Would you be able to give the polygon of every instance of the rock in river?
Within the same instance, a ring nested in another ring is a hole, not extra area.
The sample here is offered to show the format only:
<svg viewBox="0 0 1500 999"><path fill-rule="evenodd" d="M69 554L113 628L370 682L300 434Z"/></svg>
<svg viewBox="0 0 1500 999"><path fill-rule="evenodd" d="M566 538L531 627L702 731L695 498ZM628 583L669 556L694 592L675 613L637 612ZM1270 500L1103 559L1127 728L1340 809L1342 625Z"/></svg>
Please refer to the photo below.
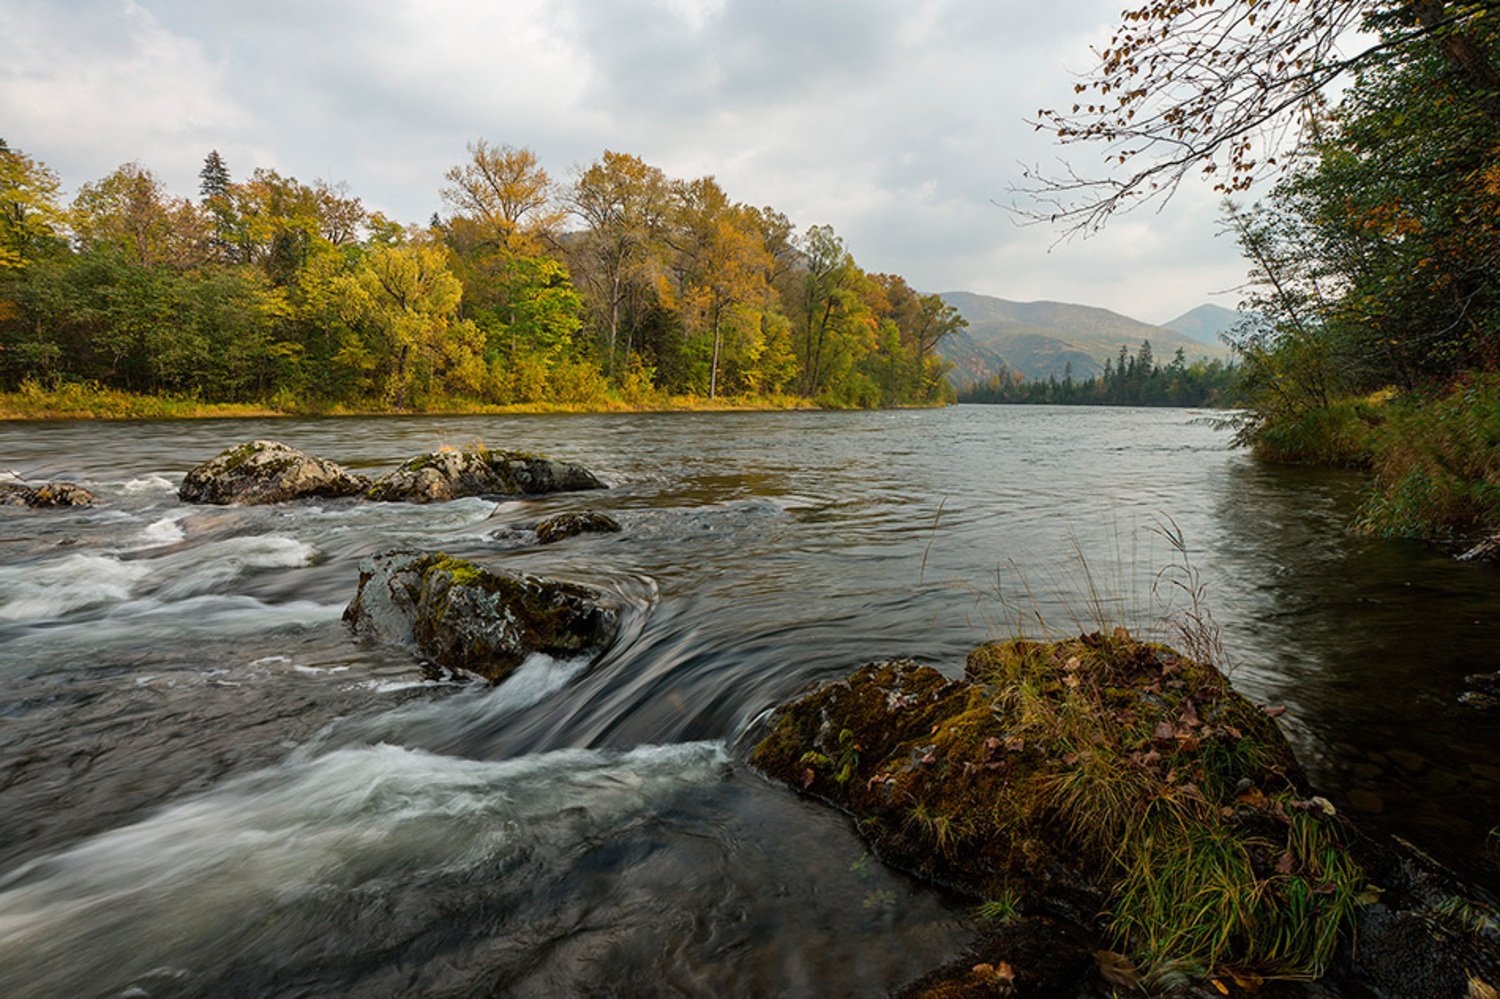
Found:
<svg viewBox="0 0 1500 999"><path fill-rule="evenodd" d="M386 642L410 646L439 666L470 672L496 683L506 678L530 653L539 652L563 659L599 653L613 641L619 629L619 609L605 593L581 585L488 568L438 552L392 551L369 557L360 564L359 590L343 615L356 631Z"/></svg>
<svg viewBox="0 0 1500 999"><path fill-rule="evenodd" d="M268 504L309 497L342 497L360 494L369 488L369 481L337 464L274 441L257 440L225 450L188 472L179 488L178 497L185 502L208 504Z"/></svg>
<svg viewBox="0 0 1500 999"><path fill-rule="evenodd" d="M506 496L606 488L602 482L582 466L550 459L544 456L519 452L477 449L465 451L440 451L413 457L391 472L377 480L367 493L372 500L422 503L439 502L470 496Z"/></svg>
<svg viewBox="0 0 1500 999"><path fill-rule="evenodd" d="M92 505L96 496L87 489L74 483L54 482L31 485L21 482L8 482L0 482L0 506L25 506L35 508L79 507Z"/></svg>
<svg viewBox="0 0 1500 999"><path fill-rule="evenodd" d="M620 524L613 518L605 514L590 511L561 514L538 523L535 530L538 540L544 544L551 544L569 537L585 533L619 533L622 529Z"/></svg>
<svg viewBox="0 0 1500 999"><path fill-rule="evenodd" d="M1418 995L1462 995L1464 969L1493 982L1495 947L1454 928L1439 940L1444 910L1436 893L1408 891L1412 880L1352 827L1332 802L1309 792L1288 744L1267 712L1245 699L1213 668L1119 630L1048 643L1018 640L985 644L970 654L960 680L909 660L875 662L786 704L750 761L764 773L843 809L882 859L982 901L1009 925L962 962L912 986L911 995L1099 994L1232 968L1251 976L1331 976L1344 983L1376 982L1397 966ZM1082 958L1056 959L1080 938L1088 943ZM1414 926L1432 927L1422 948L1413 948ZM1349 963L1347 942L1358 934L1358 964ZM1051 977L1027 990L1021 983L1045 970ZM1051 932L1056 947L1037 944Z"/></svg>

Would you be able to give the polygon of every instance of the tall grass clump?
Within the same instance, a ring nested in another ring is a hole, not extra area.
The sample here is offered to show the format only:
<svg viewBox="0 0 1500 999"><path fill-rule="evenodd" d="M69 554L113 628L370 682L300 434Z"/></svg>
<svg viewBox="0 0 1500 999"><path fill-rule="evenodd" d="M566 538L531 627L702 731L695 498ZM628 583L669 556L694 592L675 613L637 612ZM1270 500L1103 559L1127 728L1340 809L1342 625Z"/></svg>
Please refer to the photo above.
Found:
<svg viewBox="0 0 1500 999"><path fill-rule="evenodd" d="M1338 399L1322 407L1276 415L1242 427L1236 441L1251 446L1256 455L1272 462L1287 464L1304 464L1363 469L1371 467L1376 458L1376 434L1385 417L1383 397L1379 394L1373 397Z"/></svg>
<svg viewBox="0 0 1500 999"><path fill-rule="evenodd" d="M1373 489L1356 520L1358 530L1378 536L1440 540L1500 530L1500 375L1475 375L1436 394L1406 397L1393 407L1377 438Z"/></svg>

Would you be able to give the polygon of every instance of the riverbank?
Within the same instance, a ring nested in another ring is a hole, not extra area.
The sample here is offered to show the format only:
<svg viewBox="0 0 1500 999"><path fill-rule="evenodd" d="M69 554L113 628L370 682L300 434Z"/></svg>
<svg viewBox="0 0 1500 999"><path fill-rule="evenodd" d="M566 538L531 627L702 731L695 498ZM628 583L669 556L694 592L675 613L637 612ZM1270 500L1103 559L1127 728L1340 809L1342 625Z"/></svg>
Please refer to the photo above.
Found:
<svg viewBox="0 0 1500 999"><path fill-rule="evenodd" d="M1357 531L1379 537L1448 542L1471 540L1500 532L1500 375L1473 373L1439 388L1397 392L1389 388L1366 396L1341 398L1293 413L1268 415L1242 429L1237 440L1250 445L1259 457L1278 463L1362 469L1372 473L1371 489L1354 522Z"/></svg>
<svg viewBox="0 0 1500 999"><path fill-rule="evenodd" d="M326 405L311 401L239 403L211 402L189 396L137 393L91 385L69 384L50 389L29 382L14 392L0 392L0 421L183 419L330 416L421 415L443 415L454 416L635 412L736 412L814 410L824 408L813 400L791 395L717 397L712 399L694 395L657 395L645 400L629 400L614 394L585 402L530 402L499 405L452 399L418 408L340 404Z"/></svg>

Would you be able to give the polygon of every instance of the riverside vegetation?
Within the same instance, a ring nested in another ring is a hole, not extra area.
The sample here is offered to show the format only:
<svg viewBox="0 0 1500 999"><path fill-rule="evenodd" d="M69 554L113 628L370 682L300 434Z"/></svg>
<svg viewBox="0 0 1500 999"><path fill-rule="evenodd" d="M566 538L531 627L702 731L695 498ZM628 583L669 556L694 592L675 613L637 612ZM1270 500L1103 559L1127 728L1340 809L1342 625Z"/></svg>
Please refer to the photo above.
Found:
<svg viewBox="0 0 1500 999"><path fill-rule="evenodd" d="M133 162L82 188L64 205L58 179L41 161L0 141L0 416L20 418L218 416L280 412L487 411L923 405L952 401L934 346L964 321L936 295L919 295L900 276L866 272L828 225L798 230L781 211L733 201L713 178L675 179L629 154L608 151L564 185L553 180L531 151L477 140L444 178L442 209L424 225L404 225L371 211L341 184L308 184L264 168L237 182L216 150L204 160L198 201L172 195L149 169Z"/></svg>
<svg viewBox="0 0 1500 999"><path fill-rule="evenodd" d="M1118 209L1170 197L1184 178L1198 171L1229 199L1240 197L1259 179L1276 180L1268 196L1254 204L1225 201L1225 230L1237 240L1252 268L1242 308L1249 318L1230 335L1238 356L1240 402L1247 408L1237 439L1271 460L1370 468L1376 484L1358 525L1375 534L1438 540L1500 531L1500 133L1500 26L1490 5L1431 0L1307 5L1296 0L1242 0L1216 5L1153 0L1126 12L1093 69L1076 81L1072 105L1039 112L1039 122L1064 142L1107 146L1107 177L1030 175L1033 217L1084 232L1098 230Z"/></svg>

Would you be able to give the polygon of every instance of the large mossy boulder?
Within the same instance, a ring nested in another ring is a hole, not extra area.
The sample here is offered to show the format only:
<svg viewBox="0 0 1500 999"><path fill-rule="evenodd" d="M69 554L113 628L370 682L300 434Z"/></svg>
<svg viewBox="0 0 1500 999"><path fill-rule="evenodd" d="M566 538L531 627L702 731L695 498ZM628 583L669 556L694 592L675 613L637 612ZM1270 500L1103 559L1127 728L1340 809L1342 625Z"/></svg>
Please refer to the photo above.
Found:
<svg viewBox="0 0 1500 999"><path fill-rule="evenodd" d="M960 680L908 660L873 663L784 705L750 761L765 773L844 809L882 859L973 897L1005 925L982 936L971 955L916 982L903 996L1107 995L1140 989L1177 996L1215 996L1234 983L1266 984L1265 996L1464 996L1473 981L1500 982L1500 919L1485 898L1408 845L1362 836L1322 797L1311 795L1272 714L1241 697L1218 670L1120 630L1049 643L1019 640L987 644L971 652Z"/></svg>
<svg viewBox="0 0 1500 999"><path fill-rule="evenodd" d="M178 491L179 500L190 503L228 505L270 504L305 498L332 498L358 495L369 489L369 480L336 464L276 441L256 440L223 451L188 472Z"/></svg>
<svg viewBox="0 0 1500 999"><path fill-rule="evenodd" d="M439 451L413 457L391 472L375 481L368 491L368 497L375 500L420 503L440 502L471 496L510 496L605 488L604 483L582 466L523 452L476 449Z"/></svg>
<svg viewBox="0 0 1500 999"><path fill-rule="evenodd" d="M527 656L538 652L563 659L600 653L618 634L619 608L605 593L577 584L492 569L438 552L392 551L367 558L361 563L358 591L343 615L356 631L382 641L409 646L440 667L472 673L497 683L506 678Z"/></svg>
<svg viewBox="0 0 1500 999"><path fill-rule="evenodd" d="M21 482L0 482L0 506L23 506L33 508L66 508L91 506L97 497L89 490L76 484L67 482L55 482L32 484Z"/></svg>
<svg viewBox="0 0 1500 999"><path fill-rule="evenodd" d="M1008 900L1024 911L1044 911L1091 924L1147 974L1166 965L1212 969L1226 963L1268 974L1317 974L1328 964L1366 883L1346 848L1346 830L1327 802L1305 794L1291 750L1267 713L1236 693L1219 672L1158 645L1137 641L1122 630L1053 643L1017 641L984 645L970 654L962 680L907 660L870 664L787 705L751 760L761 771L847 810L881 857L978 899Z"/></svg>

